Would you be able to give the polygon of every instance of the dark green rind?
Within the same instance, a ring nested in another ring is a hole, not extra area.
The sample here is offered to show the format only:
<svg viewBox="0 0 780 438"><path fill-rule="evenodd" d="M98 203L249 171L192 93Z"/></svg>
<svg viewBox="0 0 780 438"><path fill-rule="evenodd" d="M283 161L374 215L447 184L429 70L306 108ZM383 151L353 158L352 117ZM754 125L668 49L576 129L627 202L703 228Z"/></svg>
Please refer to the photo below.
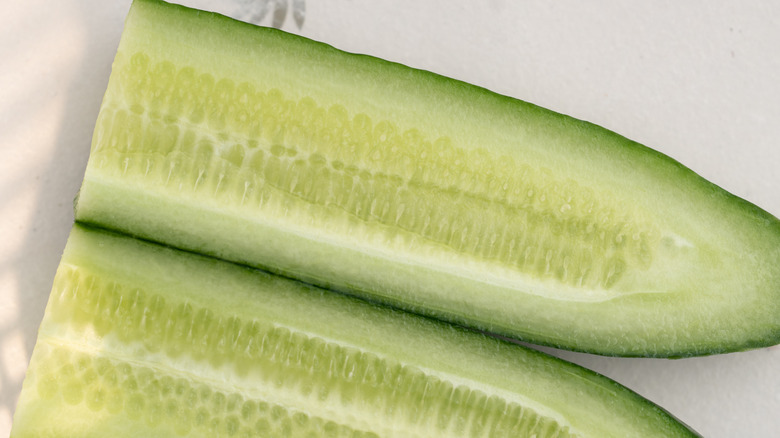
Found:
<svg viewBox="0 0 780 438"><path fill-rule="evenodd" d="M593 372L533 350L425 318L379 306L244 267L99 230L76 225L64 253L15 416L12 437L107 436L215 436L209 422L199 423L198 415L215 415L217 432L245 433L244 425L253 426L254 419L242 420L248 401L255 410L258 404L247 397L258 393L256 388L279 379L264 402L273 405L277 394L298 394L287 400L287 409L306 413L309 424L317 419L318 409L336 409L344 419L351 413L368 427L382 422L385 415L395 415L390 423L403 434L408 423L402 418L416 392L435 394L436 381L451 380L461 393L472 390L510 400L517 395L532 402L531 412L540 406L568 423L568 433L585 437L666 436L693 436L697 435L662 409L619 384ZM294 352L308 338L331 344L330 351L344 347L359 363L373 356L367 370L379 361L394 369L409 369L416 384L405 395L392 390L403 381L368 378L369 371L356 371L349 382L339 383L343 357L322 354L318 360ZM246 330L227 331L229 326L248 327L251 321L260 334L265 326L282 327L289 346L268 347L258 356L243 356L258 347L240 336ZM470 428L471 411L436 420L439 410L432 403L447 402L434 397L420 406L434 419L418 418L419 422L443 421L443 425L463 420ZM364 383L376 389L367 400L383 407L386 400L412 397L395 407L367 413L364 403L346 403L342 400L362 400ZM227 388L237 391L218 401L203 401L204 394L214 394ZM203 324L202 309L210 311L209 321L227 321L227 325ZM514 424L490 413L487 424ZM331 399L313 397L324 387L330 387ZM313 411L289 404L291 399L307 403ZM169 314L166 308L181 309L184 302L192 310ZM218 336L236 337L232 344L223 344ZM71 273L83 279L68 283ZM146 403L137 408L133 405L146 396ZM80 384L86 388L83 392L70 389ZM463 430L449 428L459 436ZM551 426L545 429L566 432Z"/></svg>
<svg viewBox="0 0 780 438"><path fill-rule="evenodd" d="M329 244L296 233L293 224L257 225L268 217L234 208L218 199L191 198L187 192L169 193L152 183L120 177L116 170L100 170L94 149L76 211L77 220L115 229L136 236L262 268L424 314L540 344L609 355L685 357L757 348L780 343L780 222L771 215L709 183L674 160L602 128L467 84L363 55L348 54L322 44L271 29L261 29L214 14L200 13L154 1L137 1L120 48L132 53L134 47L159 52L157 61L171 59L176 69L192 62L239 82L253 75L294 102L312 94L320 106L341 105L352 114L367 112L373 120L390 120L402 130L418 127L432 138L445 136L467 149L483 144L492 157L522 157L535 168L549 168L558 179L570 179L598 194L594 197L611 208L626 207L643 224L691 242L698 252L689 259L679 259L680 247L663 253L662 240L656 242L651 268L631 267L640 279L600 301L577 301L576 290L560 298L527 293L526 283L518 282L515 288L499 287L441 272L434 257L420 262L399 251L395 260L350 246L349 239ZM110 107L115 88L110 84L105 106ZM94 147L101 147L99 125ZM463 267L455 263L450 270L457 272ZM120 83L115 70L111 84ZM474 275L492 275L477 269Z"/></svg>

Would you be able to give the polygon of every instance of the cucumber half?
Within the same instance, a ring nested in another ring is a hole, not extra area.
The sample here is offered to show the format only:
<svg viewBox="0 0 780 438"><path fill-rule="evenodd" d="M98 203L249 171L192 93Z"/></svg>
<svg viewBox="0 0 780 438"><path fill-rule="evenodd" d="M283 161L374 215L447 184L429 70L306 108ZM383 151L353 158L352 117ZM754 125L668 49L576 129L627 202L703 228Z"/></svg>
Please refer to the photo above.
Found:
<svg viewBox="0 0 780 438"><path fill-rule="evenodd" d="M615 382L570 363L501 340L233 264L78 225L72 231L56 277L15 416L12 437L161 437L168 436L251 437L559 437L695 436L693 432L658 407Z"/></svg>
<svg viewBox="0 0 780 438"><path fill-rule="evenodd" d="M90 159L76 208L77 220L193 251L264 269L412 311L539 344L609 355L642 356L694 356L763 347L780 342L780 220L715 186L672 159L600 127L464 83L367 56L350 54L308 39L153 0L136 0L129 13L94 135Z"/></svg>

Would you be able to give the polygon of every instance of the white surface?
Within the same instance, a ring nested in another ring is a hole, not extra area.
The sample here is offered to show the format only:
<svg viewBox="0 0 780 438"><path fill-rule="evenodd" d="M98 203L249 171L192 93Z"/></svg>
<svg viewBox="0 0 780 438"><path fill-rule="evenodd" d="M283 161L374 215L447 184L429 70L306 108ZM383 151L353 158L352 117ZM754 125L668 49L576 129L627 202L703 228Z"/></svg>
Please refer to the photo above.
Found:
<svg viewBox="0 0 780 438"><path fill-rule="evenodd" d="M402 1L308 0L303 27L299 31L289 10L284 28L350 51L367 53L451 76L605 126L672 156L723 187L780 217L780 148L776 145L780 134L780 25L780 3L767 1L714 2L538 1ZM73 219L71 205L87 161L91 134L129 2L92 0L31 1L0 3L0 97L0 219L0 436L6 436L56 267ZM780 347L750 352L684 360L615 359L563 352L552 352L612 377L659 404L708 437L780 436ZM250 18L262 0L188 0L191 5L221 4L223 10Z"/></svg>

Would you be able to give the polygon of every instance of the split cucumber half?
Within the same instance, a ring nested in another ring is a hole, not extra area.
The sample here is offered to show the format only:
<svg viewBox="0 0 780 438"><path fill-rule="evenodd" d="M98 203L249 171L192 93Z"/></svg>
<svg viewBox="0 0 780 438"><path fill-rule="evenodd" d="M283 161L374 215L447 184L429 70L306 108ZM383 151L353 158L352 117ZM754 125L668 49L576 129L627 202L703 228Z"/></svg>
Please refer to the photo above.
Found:
<svg viewBox="0 0 780 438"><path fill-rule="evenodd" d="M76 220L177 247L256 267L418 313L539 344L609 355L683 357L749 349L780 343L780 221L761 209L716 187L672 159L600 127L458 81L367 56L350 54L308 39L153 0L136 0L129 13L94 135L90 159L76 208Z"/></svg>
<svg viewBox="0 0 780 438"><path fill-rule="evenodd" d="M252 269L115 234L77 225L72 231L56 277L15 416L12 438L99 437L341 437L345 438L414 437L680 437L696 435L657 406L603 376L536 351L427 318L387 308Z"/></svg>

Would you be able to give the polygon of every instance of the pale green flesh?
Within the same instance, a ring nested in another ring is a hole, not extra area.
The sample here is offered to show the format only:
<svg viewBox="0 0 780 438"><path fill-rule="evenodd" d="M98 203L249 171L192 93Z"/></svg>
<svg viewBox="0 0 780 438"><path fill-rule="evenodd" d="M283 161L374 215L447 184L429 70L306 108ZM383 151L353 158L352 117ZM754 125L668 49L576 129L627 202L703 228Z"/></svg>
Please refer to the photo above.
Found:
<svg viewBox="0 0 780 438"><path fill-rule="evenodd" d="M694 434L656 406L608 379L554 358L512 344L249 269L120 236L76 226L72 232L58 271L16 413L12 437L240 436L385 437L465 437L686 436Z"/></svg>
<svg viewBox="0 0 780 438"><path fill-rule="evenodd" d="M777 343L780 332L780 225L772 216L732 198L674 162L603 129L450 80L370 58L351 55L292 36L153 2L137 2L129 17L94 136L92 152L76 211L78 220L276 272L445 319L539 343L614 355L684 356L737 350Z"/></svg>

